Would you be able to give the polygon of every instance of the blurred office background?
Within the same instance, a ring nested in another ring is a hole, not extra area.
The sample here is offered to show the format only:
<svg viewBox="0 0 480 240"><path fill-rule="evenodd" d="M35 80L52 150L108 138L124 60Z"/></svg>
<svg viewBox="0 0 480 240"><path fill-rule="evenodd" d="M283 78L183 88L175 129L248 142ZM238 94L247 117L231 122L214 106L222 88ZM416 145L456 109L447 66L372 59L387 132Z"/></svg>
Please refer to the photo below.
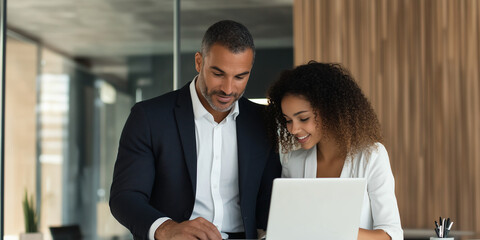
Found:
<svg viewBox="0 0 480 240"><path fill-rule="evenodd" d="M257 55L245 96L249 98L263 98L269 83L277 77L280 71L312 60L341 63L350 70L372 103L380 119L396 182L396 192L403 226L412 237L433 236L433 221L440 216L449 217L455 221L454 229L468 235L480 232L480 81L480 0L361 0L251 0L233 1L211 0L181 0L180 11L180 87L192 80L196 73L194 67L194 53L199 50L204 31L214 22L224 19L232 19L243 23L252 31L257 48ZM5 73L4 146L3 190L0 195L4 203L2 226L4 238L14 240L24 231L22 200L26 191L34 196L40 210L41 230L46 240L50 239L49 226L78 225L85 239L131 239L130 233L113 219L108 208L109 191L120 134L131 107L136 102L173 90L174 44L174 2L170 0L6 0L7 14Z"/></svg>

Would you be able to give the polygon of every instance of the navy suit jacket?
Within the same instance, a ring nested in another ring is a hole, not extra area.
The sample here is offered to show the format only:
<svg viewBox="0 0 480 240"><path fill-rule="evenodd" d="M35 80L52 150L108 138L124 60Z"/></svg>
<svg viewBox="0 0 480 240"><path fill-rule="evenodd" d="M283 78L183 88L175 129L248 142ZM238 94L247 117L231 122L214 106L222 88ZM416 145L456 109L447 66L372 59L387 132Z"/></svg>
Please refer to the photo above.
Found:
<svg viewBox="0 0 480 240"><path fill-rule="evenodd" d="M197 165L196 143L194 117L189 84L181 89L137 104L132 109L121 136L118 155L115 165L110 197L111 212L118 221L130 230L135 239L148 239L148 231L154 221L161 217L168 217L178 222L189 220L193 210L196 192L196 179ZM240 114L236 117L239 178L239 192L241 213L245 230L246 238L256 238L256 228L266 229L273 179L280 176L281 168L279 159L268 140L264 122L264 107L242 97L239 101Z"/></svg>

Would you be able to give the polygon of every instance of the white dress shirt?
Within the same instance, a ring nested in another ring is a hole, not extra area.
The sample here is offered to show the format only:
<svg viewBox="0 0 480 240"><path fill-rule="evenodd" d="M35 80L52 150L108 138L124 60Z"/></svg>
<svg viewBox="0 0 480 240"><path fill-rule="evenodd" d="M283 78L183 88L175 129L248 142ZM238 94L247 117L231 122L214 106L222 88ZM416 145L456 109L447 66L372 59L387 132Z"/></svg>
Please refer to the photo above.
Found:
<svg viewBox="0 0 480 240"><path fill-rule="evenodd" d="M361 212L360 228L372 230L381 229L385 231L393 240L403 240L403 231L401 227L399 212L396 199L394 178L391 169L388 154L384 146L380 143L375 143L376 149L372 148L370 154L365 150L346 160L341 173L340 178L366 178L367 183L367 187L365 191L363 204ZM291 178L315 178L317 167L317 153L316 146L308 150L301 149L294 151L282 156L282 177Z"/></svg>
<svg viewBox="0 0 480 240"><path fill-rule="evenodd" d="M238 166L237 134L236 131L236 118L239 113L239 109L238 102L236 102L227 117L219 123L215 122L213 117L203 106L200 101L195 88L196 77L189 86L192 100L194 114L197 157L197 175L195 203L190 221L200 216L213 223L222 234L223 239L229 236L224 232L244 232L244 228L241 216L239 201ZM157 220L153 223L150 229L149 234L150 239L153 240L155 231L161 224L170 218L164 217Z"/></svg>

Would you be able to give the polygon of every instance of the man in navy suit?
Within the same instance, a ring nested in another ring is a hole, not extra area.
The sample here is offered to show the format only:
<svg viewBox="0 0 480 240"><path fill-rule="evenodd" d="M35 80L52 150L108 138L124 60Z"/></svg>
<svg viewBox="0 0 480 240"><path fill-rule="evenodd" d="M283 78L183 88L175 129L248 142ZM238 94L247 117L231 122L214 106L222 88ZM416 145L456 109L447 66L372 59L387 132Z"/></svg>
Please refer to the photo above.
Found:
<svg viewBox="0 0 480 240"><path fill-rule="evenodd" d="M247 28L236 22L227 20L215 23L206 32L202 42L202 50L195 54L195 65L198 75L182 89L136 104L133 108L122 133L117 160L115 166L110 198L111 211L117 220L130 230L135 239L194 239L257 238L257 230L266 228L273 179L280 176L281 167L278 157L268 140L265 127L263 106L251 102L242 96L249 78L254 61L255 49L252 37Z"/></svg>

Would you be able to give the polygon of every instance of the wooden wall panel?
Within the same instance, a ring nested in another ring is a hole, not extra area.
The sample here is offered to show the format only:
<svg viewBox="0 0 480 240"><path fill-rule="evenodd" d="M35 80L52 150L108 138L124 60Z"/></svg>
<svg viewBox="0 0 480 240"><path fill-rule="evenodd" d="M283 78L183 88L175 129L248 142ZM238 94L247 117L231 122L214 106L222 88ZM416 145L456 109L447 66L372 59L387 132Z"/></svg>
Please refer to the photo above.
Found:
<svg viewBox="0 0 480 240"><path fill-rule="evenodd" d="M403 228L431 228L434 220L440 216L448 216L454 219L457 230L473 230L480 233L480 119L480 2L476 0L388 0L294 0L294 60L296 65L305 63L312 59L324 62L339 62L349 69L372 103L380 119L396 182L396 190Z"/></svg>

